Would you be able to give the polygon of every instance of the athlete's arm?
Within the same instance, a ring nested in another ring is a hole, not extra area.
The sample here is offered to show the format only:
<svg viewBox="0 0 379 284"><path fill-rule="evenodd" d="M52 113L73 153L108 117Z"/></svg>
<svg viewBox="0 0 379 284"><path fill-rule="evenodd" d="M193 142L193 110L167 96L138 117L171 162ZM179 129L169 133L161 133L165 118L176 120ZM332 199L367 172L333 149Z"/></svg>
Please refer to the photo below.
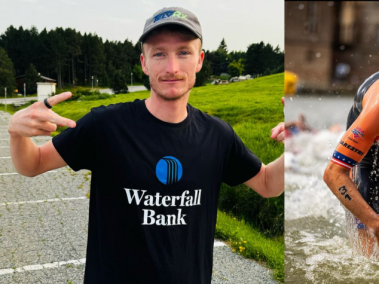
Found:
<svg viewBox="0 0 379 284"><path fill-rule="evenodd" d="M41 146L37 146L29 137L36 136L50 135L52 131L56 131L57 125L64 126L75 127L75 122L71 120L61 117L45 106L43 102L38 102L25 109L19 111L12 116L9 126L8 131L10 135L10 149L12 160L17 172L23 175L32 177L50 170L65 166L66 164L50 141ZM64 93L54 96L48 99L48 103L52 106L71 97L71 93Z"/></svg>
<svg viewBox="0 0 379 284"><path fill-rule="evenodd" d="M280 196L284 190L284 155L281 155L280 157L266 166L262 163L259 173L249 180L243 183L254 190L263 197L267 198ZM271 130L271 139L275 139L275 140L284 144L285 138L284 127L284 123L280 122L276 127ZM282 98L281 101L284 107L284 98Z"/></svg>
<svg viewBox="0 0 379 284"><path fill-rule="evenodd" d="M326 169L324 175L324 181L345 207L349 210L373 232L379 242L379 218L372 208L370 207L360 194L356 186L352 181L349 176L350 171L355 165L361 161L370 149L375 138L379 133L379 83L378 81L370 87L365 96L363 102L363 110L354 123L350 127L344 135L336 149L331 160Z"/></svg>

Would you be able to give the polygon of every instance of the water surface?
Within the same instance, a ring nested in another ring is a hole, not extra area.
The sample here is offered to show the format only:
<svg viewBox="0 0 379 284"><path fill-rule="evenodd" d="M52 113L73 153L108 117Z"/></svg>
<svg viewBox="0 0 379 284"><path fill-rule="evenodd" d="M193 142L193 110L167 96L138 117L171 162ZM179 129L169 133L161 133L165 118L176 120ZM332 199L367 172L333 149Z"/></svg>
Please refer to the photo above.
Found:
<svg viewBox="0 0 379 284"><path fill-rule="evenodd" d="M352 97L300 96L286 97L286 121L297 119L299 113L303 113L306 117L308 124L319 131L312 133L302 133L286 140L286 170L285 181L286 185L285 200L285 283L379 283L379 262L368 259L353 252L346 234L345 211L336 198L322 180L323 173L339 140L344 132L347 115L352 104ZM340 131L329 131L328 128L336 123L341 125Z"/></svg>

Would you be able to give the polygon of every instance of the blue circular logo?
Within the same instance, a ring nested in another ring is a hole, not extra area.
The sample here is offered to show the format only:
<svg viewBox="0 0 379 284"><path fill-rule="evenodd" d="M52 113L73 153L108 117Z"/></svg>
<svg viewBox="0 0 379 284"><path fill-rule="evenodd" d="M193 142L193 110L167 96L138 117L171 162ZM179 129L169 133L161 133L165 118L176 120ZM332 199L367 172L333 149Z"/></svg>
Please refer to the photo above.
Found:
<svg viewBox="0 0 379 284"><path fill-rule="evenodd" d="M177 182L181 179L183 172L182 166L179 160L174 157L170 156L166 156L159 160L159 161L156 166L156 175L159 181L166 185L169 185Z"/></svg>

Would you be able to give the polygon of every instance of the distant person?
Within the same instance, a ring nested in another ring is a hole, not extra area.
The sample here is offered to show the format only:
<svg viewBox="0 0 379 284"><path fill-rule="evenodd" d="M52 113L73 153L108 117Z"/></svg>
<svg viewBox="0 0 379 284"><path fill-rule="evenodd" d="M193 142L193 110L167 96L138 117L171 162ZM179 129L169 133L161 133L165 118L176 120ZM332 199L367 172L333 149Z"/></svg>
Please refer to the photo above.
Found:
<svg viewBox="0 0 379 284"><path fill-rule="evenodd" d="M290 121L286 121L285 124L285 131L286 137L290 137L294 135L296 135L302 132L310 132L315 134L319 132L321 130L312 128L306 121L306 118L304 114L300 113L298 117L298 120ZM328 131L336 133L341 131L341 125L336 123L328 127Z"/></svg>
<svg viewBox="0 0 379 284"><path fill-rule="evenodd" d="M299 119L298 120L285 122L285 131L286 137L290 137L290 136L298 134L305 131L307 132L311 132L312 130L312 128L306 123L306 119L304 115L305 114L300 113L299 115Z"/></svg>
<svg viewBox="0 0 379 284"><path fill-rule="evenodd" d="M70 97L71 93L64 93L34 104L28 108L18 112L12 117L9 128L11 139L11 155L17 171L25 176L35 176L50 170L69 165L73 170L88 169L92 171L87 254L85 276L85 283L190 283L195 284L211 282L214 237L219 189L222 181L232 186L244 183L264 197L280 196L284 189L284 160L283 156L266 166L246 147L228 124L217 118L206 114L188 104L188 99L195 82L196 74L202 67L204 56L202 49L202 31L198 20L194 14L181 7L162 8L147 20L140 40L143 44L140 58L143 71L150 78L151 94L149 99L94 108L76 123L58 115L48 108ZM30 140L29 136L48 135L57 128L57 124L70 127L39 148ZM272 132L271 138L284 143L284 124L280 123Z"/></svg>
<svg viewBox="0 0 379 284"><path fill-rule="evenodd" d="M373 245L379 242L379 175L378 160L379 156L377 140L379 133L379 72L369 77L359 88L355 96L353 104L347 119L347 130L337 146L332 158L325 171L324 176L324 180L331 190L338 198L347 210L349 210L355 217L351 219L347 218L348 223L353 221L355 223L347 226L354 226L359 232L359 239L351 241L358 244L358 250L363 254L369 257L373 254ZM379 254L373 257L379 257Z"/></svg>

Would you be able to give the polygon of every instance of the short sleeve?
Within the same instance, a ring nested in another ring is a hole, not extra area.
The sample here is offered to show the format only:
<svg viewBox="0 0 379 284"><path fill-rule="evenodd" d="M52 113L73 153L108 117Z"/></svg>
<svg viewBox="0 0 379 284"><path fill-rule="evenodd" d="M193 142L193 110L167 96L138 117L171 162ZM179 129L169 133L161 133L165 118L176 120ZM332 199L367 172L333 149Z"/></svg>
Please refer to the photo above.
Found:
<svg viewBox="0 0 379 284"><path fill-rule="evenodd" d="M75 171L83 169L93 170L95 159L95 145L96 139L95 126L92 112L91 111L77 121L75 128L68 128L52 139L52 143L57 151L66 163Z"/></svg>
<svg viewBox="0 0 379 284"><path fill-rule="evenodd" d="M243 183L247 181L256 175L260 171L262 163L258 157L245 146L241 140L233 130L233 142L229 152L227 163L224 171L222 181L230 186L235 186L239 184Z"/></svg>

